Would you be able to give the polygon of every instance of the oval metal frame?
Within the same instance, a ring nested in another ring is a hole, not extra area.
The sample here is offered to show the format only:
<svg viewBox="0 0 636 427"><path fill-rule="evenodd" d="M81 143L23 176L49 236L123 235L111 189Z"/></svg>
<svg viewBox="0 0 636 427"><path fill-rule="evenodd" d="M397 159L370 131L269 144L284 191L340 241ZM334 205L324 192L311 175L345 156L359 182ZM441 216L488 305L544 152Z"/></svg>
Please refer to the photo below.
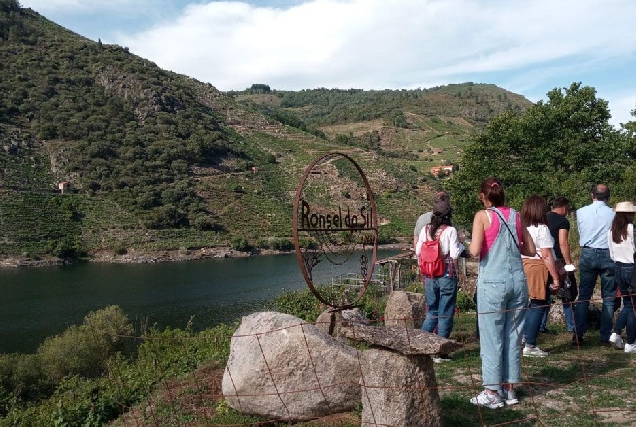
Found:
<svg viewBox="0 0 636 427"><path fill-rule="evenodd" d="M363 171L353 158L346 154L339 152L332 152L318 158L307 167L298 186L294 200L293 209L293 236L295 247L296 256L304 278L312 294L321 302L337 310L349 309L355 306L365 294L367 290L374 271L377 255L378 226L376 205L374 196L369 183ZM298 210L302 192L307 178L315 166L330 157L335 157L339 156L349 161L357 170L365 186L369 203L371 208L372 227L370 229L373 233L373 247L371 264L370 268L364 278L364 283L354 301L341 306L335 305L331 302L327 301L317 290L305 263L305 259L299 243L298 214Z"/></svg>

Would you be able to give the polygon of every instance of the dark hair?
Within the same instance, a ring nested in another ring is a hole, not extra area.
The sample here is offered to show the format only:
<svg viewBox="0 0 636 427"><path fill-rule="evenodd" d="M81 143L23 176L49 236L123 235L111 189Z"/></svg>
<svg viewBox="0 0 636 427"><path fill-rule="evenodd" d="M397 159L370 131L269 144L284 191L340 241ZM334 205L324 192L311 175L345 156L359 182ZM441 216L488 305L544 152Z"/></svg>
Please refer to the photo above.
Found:
<svg viewBox="0 0 636 427"><path fill-rule="evenodd" d="M493 177L488 177L482 181L480 188L480 193L484 194L485 198L495 207L504 206L505 202L505 195L503 186L501 182L497 178Z"/></svg>
<svg viewBox="0 0 636 427"><path fill-rule="evenodd" d="M613 242L619 244L627 238L628 224L632 223L634 219L635 214L632 212L616 212L611 227L612 238Z"/></svg>
<svg viewBox="0 0 636 427"><path fill-rule="evenodd" d="M592 193L595 200L607 202L609 200L610 196L610 189L604 184L598 184L594 186Z"/></svg>
<svg viewBox="0 0 636 427"><path fill-rule="evenodd" d="M521 212L521 216L522 222L525 227L532 226L537 226L541 224L547 224L547 204L545 198L538 196L530 196L524 201Z"/></svg>
<svg viewBox="0 0 636 427"><path fill-rule="evenodd" d="M429 230L430 236L428 236L432 239L434 239L435 234L439 228L443 225L452 225L451 216L451 212L444 215L441 215L433 213L431 220L431 226Z"/></svg>
<svg viewBox="0 0 636 427"><path fill-rule="evenodd" d="M448 192L444 191L441 191L437 192L434 198L434 203L440 201L445 201L450 202L450 196Z"/></svg>
<svg viewBox="0 0 636 427"><path fill-rule="evenodd" d="M568 207L569 205L570 204L568 199L564 197L557 197L553 200L552 207L555 208Z"/></svg>

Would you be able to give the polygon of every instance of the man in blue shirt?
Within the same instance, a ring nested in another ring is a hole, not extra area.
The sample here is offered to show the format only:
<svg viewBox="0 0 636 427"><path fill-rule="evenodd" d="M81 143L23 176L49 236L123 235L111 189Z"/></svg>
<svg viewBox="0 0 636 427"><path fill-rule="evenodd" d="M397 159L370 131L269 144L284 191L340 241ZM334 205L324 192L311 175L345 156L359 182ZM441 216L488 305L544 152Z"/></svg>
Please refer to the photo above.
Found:
<svg viewBox="0 0 636 427"><path fill-rule="evenodd" d="M582 339L587 329L587 321L589 305L597 279L600 275L601 283L601 296L603 300L600 323L600 337L601 345L610 346L609 339L613 325L614 303L616 292L616 284L614 280L614 265L610 256L607 239L607 233L611 226L614 216L614 211L606 204L610 196L610 189L605 184L597 184L592 191L592 203L577 210L576 217L579 234L579 242L582 249L579 264L580 279L579 284L579 293L575 308L575 328L572 343L576 345L582 344Z"/></svg>

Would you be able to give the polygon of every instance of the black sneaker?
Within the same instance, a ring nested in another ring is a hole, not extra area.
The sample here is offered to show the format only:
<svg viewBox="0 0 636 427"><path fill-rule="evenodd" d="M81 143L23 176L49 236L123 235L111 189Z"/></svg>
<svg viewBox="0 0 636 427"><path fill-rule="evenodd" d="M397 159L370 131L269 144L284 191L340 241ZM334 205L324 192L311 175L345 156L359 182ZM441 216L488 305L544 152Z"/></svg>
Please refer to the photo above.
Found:
<svg viewBox="0 0 636 427"><path fill-rule="evenodd" d="M583 337L580 337L576 335L573 335L572 338L571 344L574 346L579 346L583 345L584 342Z"/></svg>

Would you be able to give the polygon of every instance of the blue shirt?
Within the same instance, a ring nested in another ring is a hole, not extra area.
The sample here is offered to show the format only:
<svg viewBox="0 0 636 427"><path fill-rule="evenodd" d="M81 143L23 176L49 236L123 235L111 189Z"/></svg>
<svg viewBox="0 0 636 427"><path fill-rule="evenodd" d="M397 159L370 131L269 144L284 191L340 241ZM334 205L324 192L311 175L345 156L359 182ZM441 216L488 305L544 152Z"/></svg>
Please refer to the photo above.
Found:
<svg viewBox="0 0 636 427"><path fill-rule="evenodd" d="M581 247L585 246L597 249L608 249L607 233L610 228L615 215L614 211L602 201L595 200L591 204L581 208L576 211L576 217L579 234L579 243Z"/></svg>

